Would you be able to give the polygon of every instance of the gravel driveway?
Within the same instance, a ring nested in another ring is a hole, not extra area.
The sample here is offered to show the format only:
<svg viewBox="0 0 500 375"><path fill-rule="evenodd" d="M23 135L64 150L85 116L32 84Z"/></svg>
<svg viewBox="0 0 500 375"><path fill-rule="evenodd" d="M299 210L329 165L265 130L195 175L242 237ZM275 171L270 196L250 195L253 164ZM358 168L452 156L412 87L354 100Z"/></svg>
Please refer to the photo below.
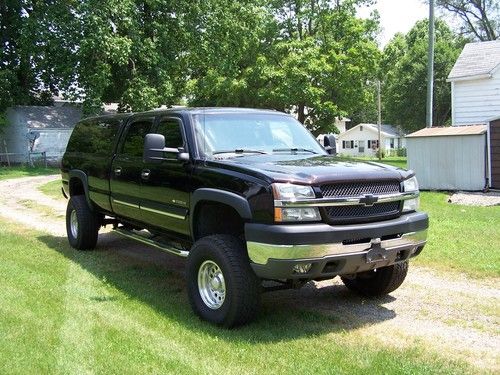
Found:
<svg viewBox="0 0 500 375"><path fill-rule="evenodd" d="M490 279L478 280L454 273L441 273L411 265L409 274L403 286L389 296L373 300L364 299L349 292L338 279L311 283L299 290L290 290L263 294L263 311L296 309L313 310L329 316L338 324L340 329L356 332L386 345L398 348L418 344L455 358L464 360L480 368L500 374L500 279ZM36 187L56 179L60 176L42 176L0 181L0 215L9 220L58 236L65 236L64 214L66 201L53 199L40 192ZM131 240L126 240L109 233L100 240L101 244L105 242L110 251L118 251L145 261L165 263L174 272L182 273L181 260L153 249L145 249ZM36 202L35 206L26 202Z"/></svg>

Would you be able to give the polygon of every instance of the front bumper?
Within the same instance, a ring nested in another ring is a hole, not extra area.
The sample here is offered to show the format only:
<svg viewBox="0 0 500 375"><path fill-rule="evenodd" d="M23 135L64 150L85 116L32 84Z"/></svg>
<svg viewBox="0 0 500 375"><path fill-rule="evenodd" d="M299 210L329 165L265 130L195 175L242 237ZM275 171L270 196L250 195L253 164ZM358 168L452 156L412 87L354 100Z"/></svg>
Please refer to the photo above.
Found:
<svg viewBox="0 0 500 375"><path fill-rule="evenodd" d="M270 225L249 223L245 225L248 253L252 263L252 267L258 276L265 279L304 279L327 278L337 275L361 272L393 264L417 255L421 252L426 242L428 223L428 216L424 213L417 212L403 215L399 218L380 222L350 225L305 224L291 225ZM310 269L305 273L296 273L296 266L311 264Z"/></svg>

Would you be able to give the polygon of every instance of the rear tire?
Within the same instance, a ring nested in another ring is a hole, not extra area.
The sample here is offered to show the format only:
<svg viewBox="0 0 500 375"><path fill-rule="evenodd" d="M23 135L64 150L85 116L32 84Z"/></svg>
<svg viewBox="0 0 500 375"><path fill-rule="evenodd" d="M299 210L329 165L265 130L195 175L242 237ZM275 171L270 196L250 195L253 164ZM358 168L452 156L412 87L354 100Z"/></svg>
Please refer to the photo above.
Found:
<svg viewBox="0 0 500 375"><path fill-rule="evenodd" d="M386 295L397 289L404 281L408 271L408 261L407 261L370 271L358 273L354 278L340 277L347 288L357 293L367 296L373 297Z"/></svg>
<svg viewBox="0 0 500 375"><path fill-rule="evenodd" d="M211 323L229 328L247 323L253 320L258 311L259 305L261 285L260 281L253 271L243 242L236 237L229 235L213 235L202 238L194 244L189 253L186 275L188 288L188 295L193 311L201 318Z"/></svg>
<svg viewBox="0 0 500 375"><path fill-rule="evenodd" d="M95 248L97 241L100 224L99 215L93 212L90 208L84 195L75 195L77 196L72 196L68 202L66 213L66 226L68 241L73 248L80 250L90 250Z"/></svg>

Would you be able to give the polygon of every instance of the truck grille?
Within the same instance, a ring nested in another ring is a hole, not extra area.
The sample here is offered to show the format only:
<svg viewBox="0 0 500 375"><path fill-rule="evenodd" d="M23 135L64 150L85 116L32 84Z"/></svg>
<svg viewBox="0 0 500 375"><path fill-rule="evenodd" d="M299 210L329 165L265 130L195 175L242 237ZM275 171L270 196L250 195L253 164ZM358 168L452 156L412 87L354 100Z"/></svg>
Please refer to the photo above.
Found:
<svg viewBox="0 0 500 375"><path fill-rule="evenodd" d="M373 181L375 182L345 183L322 185L321 190L323 197L347 197L358 196L366 194L380 195L400 192L400 183L397 181Z"/></svg>
<svg viewBox="0 0 500 375"><path fill-rule="evenodd" d="M324 212L329 222L333 224L339 224L358 223L395 218L400 215L401 201L395 201L397 202L376 203L372 206L358 205L325 207ZM348 183L331 184L320 186L324 198L335 197L346 197L361 196L366 194L381 195L396 193L400 193L400 183L397 181L376 181L372 182Z"/></svg>

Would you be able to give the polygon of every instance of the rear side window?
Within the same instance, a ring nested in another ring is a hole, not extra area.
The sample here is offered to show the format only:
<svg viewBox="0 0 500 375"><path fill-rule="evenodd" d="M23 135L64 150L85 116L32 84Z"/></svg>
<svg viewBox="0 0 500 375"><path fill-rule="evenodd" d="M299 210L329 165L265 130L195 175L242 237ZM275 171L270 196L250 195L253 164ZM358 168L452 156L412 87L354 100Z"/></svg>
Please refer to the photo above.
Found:
<svg viewBox="0 0 500 375"><path fill-rule="evenodd" d="M121 153L128 156L137 157L142 157L143 153L144 138L149 132L151 128L153 120L151 118L146 120L141 120L133 122L127 127L127 132L125 136L123 144Z"/></svg>
<svg viewBox="0 0 500 375"><path fill-rule="evenodd" d="M93 119L91 120L84 120L76 125L68 142L67 151L72 152L78 152L91 153L98 156L112 156L116 136L120 127L121 120L115 119Z"/></svg>

